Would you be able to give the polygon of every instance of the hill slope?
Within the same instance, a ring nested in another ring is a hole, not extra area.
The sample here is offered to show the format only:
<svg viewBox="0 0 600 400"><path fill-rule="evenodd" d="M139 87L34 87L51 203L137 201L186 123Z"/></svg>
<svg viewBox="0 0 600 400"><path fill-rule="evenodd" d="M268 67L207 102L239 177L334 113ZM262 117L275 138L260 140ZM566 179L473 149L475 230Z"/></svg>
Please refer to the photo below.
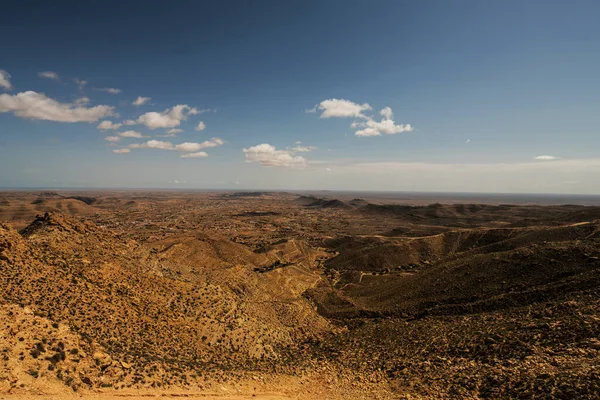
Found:
<svg viewBox="0 0 600 400"><path fill-rule="evenodd" d="M202 378L197 374L208 374L218 378L254 369L272 371L283 366L275 361L282 356L282 351L328 330L328 325L312 308L291 303L279 309L253 305L252 298L260 297L260 293L248 295L225 282L201 280L192 281L172 278L176 273L162 260L134 241L123 241L91 223L64 216L45 214L22 231L23 237L6 225L0 226L0 300L4 303L29 307L38 316L69 327L88 348L101 347L112 362L98 373L106 384L153 386L175 384L187 384ZM257 275L249 268L237 266L236 275ZM249 291L260 291L260 287L249 282ZM97 385L101 381L89 379L89 386ZM300 309L293 313L287 312L290 307ZM311 324L301 324L311 319Z"/></svg>

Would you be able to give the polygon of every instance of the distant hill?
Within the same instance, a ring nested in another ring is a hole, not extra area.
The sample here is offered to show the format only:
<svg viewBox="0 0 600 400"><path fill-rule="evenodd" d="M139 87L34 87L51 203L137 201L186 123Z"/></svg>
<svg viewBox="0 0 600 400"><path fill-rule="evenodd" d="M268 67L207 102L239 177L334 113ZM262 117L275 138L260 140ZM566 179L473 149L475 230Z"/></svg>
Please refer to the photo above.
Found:
<svg viewBox="0 0 600 400"><path fill-rule="evenodd" d="M335 315L334 307L328 305L330 301L336 302L331 293L336 293L351 303L354 313L375 312L386 314L403 314L471 312L522 305L559 296L586 288L598 287L600 283L600 223L577 223L559 227L546 227L458 230L420 238L347 237L330 240L327 244L339 254L325 262L327 268L341 272L345 286L339 291L332 291L320 300L330 316ZM345 315L349 310L347 303L342 309Z"/></svg>
<svg viewBox="0 0 600 400"><path fill-rule="evenodd" d="M482 226L496 222L502 222L511 226L525 226L533 224L546 224L559 225L566 222L580 222L600 219L600 207L568 206L527 206L472 204L456 204L452 205L436 204L425 206L414 206L391 204L382 205L369 203L357 209L358 213L368 216L394 218L400 221L440 226L465 227Z"/></svg>
<svg viewBox="0 0 600 400"><path fill-rule="evenodd" d="M326 199L318 198L310 196L300 196L294 201L307 207L320 208L325 208L348 209L352 209L352 206L340 200L336 199Z"/></svg>

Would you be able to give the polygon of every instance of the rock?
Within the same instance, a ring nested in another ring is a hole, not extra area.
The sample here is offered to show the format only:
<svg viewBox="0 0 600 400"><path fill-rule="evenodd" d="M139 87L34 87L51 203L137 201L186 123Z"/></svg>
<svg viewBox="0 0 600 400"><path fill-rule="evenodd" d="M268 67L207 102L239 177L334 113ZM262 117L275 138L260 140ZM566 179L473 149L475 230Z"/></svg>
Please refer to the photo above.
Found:
<svg viewBox="0 0 600 400"><path fill-rule="evenodd" d="M98 351L93 354L93 358L98 366L102 369L106 368L112 364L112 358L108 354L101 352Z"/></svg>
<svg viewBox="0 0 600 400"><path fill-rule="evenodd" d="M83 381L81 382L89 386L92 386L92 382L90 378L86 376L80 376L80 380Z"/></svg>

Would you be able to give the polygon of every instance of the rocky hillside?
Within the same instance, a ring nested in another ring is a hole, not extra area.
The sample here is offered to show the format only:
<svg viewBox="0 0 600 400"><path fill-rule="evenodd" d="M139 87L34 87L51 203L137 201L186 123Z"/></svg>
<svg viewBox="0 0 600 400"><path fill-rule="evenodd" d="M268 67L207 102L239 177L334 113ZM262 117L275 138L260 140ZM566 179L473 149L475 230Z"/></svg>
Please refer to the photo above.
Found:
<svg viewBox="0 0 600 400"><path fill-rule="evenodd" d="M239 277L254 275L254 265L229 265L229 275L214 274L210 279L179 279L175 261L158 256L135 241L123 240L89 222L62 215L47 214L39 217L19 233L5 224L0 226L0 299L6 310L26 315L40 331L30 331L23 339L21 358L25 366L31 365L33 375L50 376L72 386L158 386L199 382L205 374L215 379L234 376L250 370L273 371L294 366L277 362L288 349L328 331L330 326L299 294L286 292L286 287L279 287L282 303L274 307L272 293L261 293L262 284ZM16 316L10 330L23 330L23 322ZM74 357L83 357L87 361L74 367L70 360ZM3 366L10 369L13 353ZM10 383L16 385L20 380L12 378ZM227 281L227 275L238 279ZM18 311L14 306L27 307ZM64 344L57 348L59 339Z"/></svg>
<svg viewBox="0 0 600 400"><path fill-rule="evenodd" d="M291 398L471 399L554 398L596 399L598 391L600 356L600 227L596 207L548 206L433 205L429 206L375 205L359 199L343 202L350 208L311 197L265 195L181 194L139 192L122 194L26 194L22 199L74 201L98 211L91 219L53 213L43 214L17 227L0 223L0 393L14 396L99 391L120 397L123 392L163 394L169 390L185 390L186 395L206 388L249 394L272 392ZM12 205L19 194L7 196Z"/></svg>

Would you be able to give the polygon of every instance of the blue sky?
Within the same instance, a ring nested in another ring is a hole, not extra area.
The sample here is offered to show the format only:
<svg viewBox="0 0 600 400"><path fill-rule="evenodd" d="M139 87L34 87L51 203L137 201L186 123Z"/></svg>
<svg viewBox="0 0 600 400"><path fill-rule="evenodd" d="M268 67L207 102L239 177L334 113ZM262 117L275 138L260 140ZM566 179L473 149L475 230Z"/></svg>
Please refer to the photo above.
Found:
<svg viewBox="0 0 600 400"><path fill-rule="evenodd" d="M600 77L600 23L600 3L592 1L289 1L69 2L11 2L3 5L0 19L0 187L56 187L314 189L568 193L600 193Z"/></svg>

